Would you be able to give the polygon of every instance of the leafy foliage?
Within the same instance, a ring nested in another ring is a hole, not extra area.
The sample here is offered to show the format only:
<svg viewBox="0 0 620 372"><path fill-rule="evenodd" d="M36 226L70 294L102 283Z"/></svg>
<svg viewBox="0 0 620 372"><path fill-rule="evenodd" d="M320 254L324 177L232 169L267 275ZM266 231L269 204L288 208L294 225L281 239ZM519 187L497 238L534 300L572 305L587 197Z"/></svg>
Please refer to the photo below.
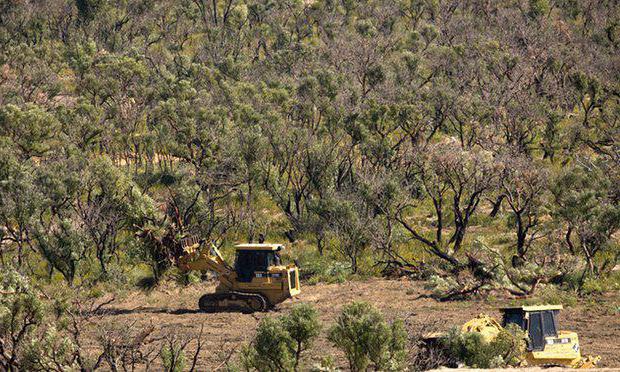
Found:
<svg viewBox="0 0 620 372"><path fill-rule="evenodd" d="M266 318L260 322L252 347L247 351L251 354L247 355L246 363L248 367L258 370L290 371L293 369L294 361L293 351L294 341L285 329L281 321L274 318Z"/></svg>
<svg viewBox="0 0 620 372"><path fill-rule="evenodd" d="M65 321L83 316L60 314L65 326L46 327L42 303L29 283L79 289L96 287L99 283L126 285L139 274L149 288L167 276L182 253L181 239L193 234L224 248L237 241L288 240L310 280L335 282L380 272L407 273L427 278L436 298L453 300L500 290L527 297L540 290L541 296L555 302L577 301L566 289L578 289L579 295L593 295L618 288L620 209L620 108L619 85L620 9L614 1L555 0L447 2L432 0L364 1L164 0L21 0L0 3L0 276L5 294L0 299L0 335L4 343L0 368L48 369L52 362L69 369L128 368L150 362L139 350L144 344L118 345L138 332L113 332L100 339L105 355L91 363L81 359L79 339ZM377 311L359 303L346 308L330 335L348 356L352 368L398 369L402 366L404 338L399 322L388 324ZM248 355L254 369L299 369L301 357L319 329L314 310L300 306L288 318L265 321ZM180 361L181 349L156 349L172 370ZM507 364L506 359L471 356L472 365ZM473 335L461 344L479 345Z"/></svg>
<svg viewBox="0 0 620 372"><path fill-rule="evenodd" d="M145 263L153 285L163 278L181 254L180 240L194 234L222 246L262 235L300 245L315 245L320 256L348 264L347 270L358 276L381 271L375 267L423 269L454 282L458 293L483 293L499 261L478 251L475 242L489 236L503 236L504 242L486 240L505 266L525 274L511 276L510 290L533 293L538 282L550 282L559 267L565 276L576 270L588 277L608 276L618 260L618 194L614 187L620 179L618 141L618 7L609 2L540 0L450 4L437 1L286 1L52 0L45 3L29 0L0 5L0 224L0 263L51 282L60 277L71 285L93 284ZM574 267L540 257L565 257L575 257Z"/></svg>
<svg viewBox="0 0 620 372"><path fill-rule="evenodd" d="M371 363L378 370L401 370L406 357L407 341L407 335L402 321L397 320L389 324L385 321L382 314L368 303L360 302L355 302L344 307L335 324L329 331L329 340L338 348L344 352L349 362L349 366L352 371L365 371Z"/></svg>
<svg viewBox="0 0 620 372"><path fill-rule="evenodd" d="M321 330L321 325L319 321L317 309L308 304L300 304L294 306L289 314L283 317L281 320L285 329L291 338L296 344L294 351L295 351L295 369L298 368L300 361L302 352L306 350L312 346L312 342L317 338Z"/></svg>
<svg viewBox="0 0 620 372"><path fill-rule="evenodd" d="M319 334L321 329L316 309L306 304L300 304L293 307L290 314L275 318L265 318L260 322L252 344L246 350L243 361L246 368L258 370L286 371L299 370L302 352L308 349Z"/></svg>
<svg viewBox="0 0 620 372"><path fill-rule="evenodd" d="M42 303L32 289L28 280L15 271L3 271L0 275L0 310L0 338L2 347L0 351L0 365L3 370L14 370L20 366L23 351L27 346L33 334L42 323L45 311Z"/></svg>
<svg viewBox="0 0 620 372"><path fill-rule="evenodd" d="M479 332L469 332L461 333L458 329L454 328L441 338L440 342L447 352L450 357L471 367L478 368L498 368L518 365L520 357L525 350L525 337L524 332L517 326L511 325L506 329L502 329L498 335L488 343Z"/></svg>

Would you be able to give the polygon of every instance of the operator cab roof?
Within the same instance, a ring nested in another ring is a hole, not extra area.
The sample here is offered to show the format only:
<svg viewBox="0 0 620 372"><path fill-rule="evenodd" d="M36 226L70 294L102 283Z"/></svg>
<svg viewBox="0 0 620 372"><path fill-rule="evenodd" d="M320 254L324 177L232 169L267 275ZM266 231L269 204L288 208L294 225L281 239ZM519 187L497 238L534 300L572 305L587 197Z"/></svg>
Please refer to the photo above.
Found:
<svg viewBox="0 0 620 372"><path fill-rule="evenodd" d="M523 306L507 307L499 309L503 312L509 311L520 310L526 312L540 311L555 310L559 310L563 309L563 305L537 305L533 306Z"/></svg>
<svg viewBox="0 0 620 372"><path fill-rule="evenodd" d="M235 245L236 250L250 250L271 251L279 251L285 248L282 244L270 244L266 243L262 244L255 244L249 243L251 244L241 244Z"/></svg>

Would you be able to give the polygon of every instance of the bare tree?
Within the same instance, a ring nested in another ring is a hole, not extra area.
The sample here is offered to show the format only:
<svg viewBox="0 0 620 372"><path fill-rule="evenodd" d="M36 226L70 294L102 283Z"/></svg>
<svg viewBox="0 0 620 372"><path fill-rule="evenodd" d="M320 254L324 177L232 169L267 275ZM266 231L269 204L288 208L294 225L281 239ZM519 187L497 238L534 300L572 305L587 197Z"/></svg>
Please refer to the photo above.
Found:
<svg viewBox="0 0 620 372"><path fill-rule="evenodd" d="M529 248L534 240L541 237L540 228L540 216L543 212L544 196L549 176L548 172L543 168L533 164L532 160L517 156L509 156L504 163L504 170L500 182L505 199L511 210L515 225L517 238L516 247L516 253L521 260L524 260Z"/></svg>
<svg viewBox="0 0 620 372"><path fill-rule="evenodd" d="M468 151L461 149L460 145L452 140L435 145L430 145L419 153L413 154L409 161L408 170L403 181L409 196L401 203L394 216L414 240L421 242L428 252L448 262L455 268L461 268L464 264L455 256L461 250L467 229L483 195L491 190L496 183L499 171L498 165L488 152L477 150ZM432 200L434 221L428 226L435 231L432 238L427 232L428 227L419 227L407 213L416 203L416 195L420 190ZM449 227L452 231L446 239L446 231Z"/></svg>

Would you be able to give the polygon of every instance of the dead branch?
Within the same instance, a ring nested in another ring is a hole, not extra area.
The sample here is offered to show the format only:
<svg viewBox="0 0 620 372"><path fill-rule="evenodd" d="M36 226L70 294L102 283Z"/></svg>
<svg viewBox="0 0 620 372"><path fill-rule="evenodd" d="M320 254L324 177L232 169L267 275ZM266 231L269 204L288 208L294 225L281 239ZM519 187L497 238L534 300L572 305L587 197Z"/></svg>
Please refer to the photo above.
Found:
<svg viewBox="0 0 620 372"><path fill-rule="evenodd" d="M204 322L201 326L199 334L196 339L197 339L197 346L192 359L192 364L190 368L190 372L191 372L195 371L196 365L197 367L198 358L203 346L203 340Z"/></svg>

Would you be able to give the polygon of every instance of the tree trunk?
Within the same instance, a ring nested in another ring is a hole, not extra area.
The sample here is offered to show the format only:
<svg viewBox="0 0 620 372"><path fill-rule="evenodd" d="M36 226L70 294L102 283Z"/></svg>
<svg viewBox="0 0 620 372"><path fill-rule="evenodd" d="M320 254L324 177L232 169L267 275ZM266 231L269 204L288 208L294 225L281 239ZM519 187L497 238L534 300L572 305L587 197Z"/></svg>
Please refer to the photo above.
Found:
<svg viewBox="0 0 620 372"><path fill-rule="evenodd" d="M301 355L301 341L298 341L297 343L297 347L295 355L295 358L294 371L298 371Z"/></svg>
<svg viewBox="0 0 620 372"><path fill-rule="evenodd" d="M493 204L492 202L493 207L491 212L489 214L490 217L495 217L499 211L501 207L502 202L506 196L503 194L499 196Z"/></svg>
<svg viewBox="0 0 620 372"><path fill-rule="evenodd" d="M102 273L104 276L107 275L107 269L105 261L104 252L103 250L98 250L97 253L97 258L99 262Z"/></svg>
<svg viewBox="0 0 620 372"><path fill-rule="evenodd" d="M323 256L324 244L324 238L322 233L318 233L317 236L317 246L318 252L320 256Z"/></svg>
<svg viewBox="0 0 620 372"><path fill-rule="evenodd" d="M522 219L521 214L515 213L516 218L517 222L517 253L520 258L524 260L526 251L525 247L525 243L527 234L527 229L524 225Z"/></svg>

